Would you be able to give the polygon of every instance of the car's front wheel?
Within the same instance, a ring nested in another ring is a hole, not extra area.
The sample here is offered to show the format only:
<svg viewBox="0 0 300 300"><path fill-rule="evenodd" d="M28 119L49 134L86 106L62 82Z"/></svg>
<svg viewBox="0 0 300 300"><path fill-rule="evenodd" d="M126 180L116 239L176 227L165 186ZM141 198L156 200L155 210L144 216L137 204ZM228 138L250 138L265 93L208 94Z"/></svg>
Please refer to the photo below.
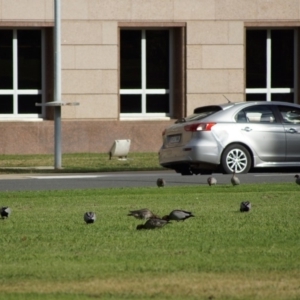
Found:
<svg viewBox="0 0 300 300"><path fill-rule="evenodd" d="M236 173L248 173L251 167L252 162L251 160L251 156L249 152L244 146L236 144L235 144L228 146L224 151L222 157L221 163L224 173L228 174L232 174L234 170L235 172Z"/></svg>

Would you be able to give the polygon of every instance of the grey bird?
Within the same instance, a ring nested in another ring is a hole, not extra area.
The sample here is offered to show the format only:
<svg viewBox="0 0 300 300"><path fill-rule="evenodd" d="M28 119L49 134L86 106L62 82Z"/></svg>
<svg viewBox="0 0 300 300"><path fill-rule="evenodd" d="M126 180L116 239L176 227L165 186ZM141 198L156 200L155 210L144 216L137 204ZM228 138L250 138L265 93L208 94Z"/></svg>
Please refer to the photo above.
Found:
<svg viewBox="0 0 300 300"><path fill-rule="evenodd" d="M240 208L240 212L249 212L251 209L251 203L248 201L243 201L242 203L241 201Z"/></svg>
<svg viewBox="0 0 300 300"><path fill-rule="evenodd" d="M84 221L88 224L94 223L96 220L96 214L93 212L86 212L84 215Z"/></svg>
<svg viewBox="0 0 300 300"><path fill-rule="evenodd" d="M12 211L11 210L9 207L1 207L0 210L0 214L2 219L8 218L10 215Z"/></svg>
<svg viewBox="0 0 300 300"><path fill-rule="evenodd" d="M142 209L130 211L130 214L129 212L128 216L132 216L138 219L143 219L148 220L146 219L158 218L159 220L159 216L156 215L148 209L146 208L144 208Z"/></svg>
<svg viewBox="0 0 300 300"><path fill-rule="evenodd" d="M207 182L209 186L216 185L217 183L217 182L216 178L212 177L208 177L207 180Z"/></svg>
<svg viewBox="0 0 300 300"><path fill-rule="evenodd" d="M235 171L234 170L231 180L231 182L233 186L241 184L240 183L240 182L239 178L235 175Z"/></svg>
<svg viewBox="0 0 300 300"><path fill-rule="evenodd" d="M164 215L162 219L169 221L169 220L182 221L183 221L191 217L196 217L192 214L193 213L188 211L182 210L174 210L168 215Z"/></svg>
<svg viewBox="0 0 300 300"><path fill-rule="evenodd" d="M147 220L145 224L143 224L137 225L136 229L138 230L145 229L152 229L161 228L165 226L166 224L171 223L167 220L165 220L157 218L155 218Z"/></svg>
<svg viewBox="0 0 300 300"><path fill-rule="evenodd" d="M164 187L166 185L166 181L162 178L158 178L157 181L157 186L160 187Z"/></svg>
<svg viewBox="0 0 300 300"><path fill-rule="evenodd" d="M295 183L296 181L296 184L300 185L300 176L298 174L294 176L296 178Z"/></svg>

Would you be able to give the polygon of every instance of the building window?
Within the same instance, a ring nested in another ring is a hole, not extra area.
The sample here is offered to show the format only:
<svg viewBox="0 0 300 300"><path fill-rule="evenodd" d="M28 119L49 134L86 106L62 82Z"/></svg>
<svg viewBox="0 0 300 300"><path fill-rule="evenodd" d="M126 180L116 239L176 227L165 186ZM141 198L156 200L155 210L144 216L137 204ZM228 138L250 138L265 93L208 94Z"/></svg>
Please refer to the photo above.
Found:
<svg viewBox="0 0 300 300"><path fill-rule="evenodd" d="M151 118L170 117L172 108L172 80L171 73L172 65L171 61L172 57L172 30L135 30L137 29L127 30L124 29L120 31L120 89L120 116L125 119L136 118Z"/></svg>
<svg viewBox="0 0 300 300"><path fill-rule="evenodd" d="M22 118L35 118L42 117L43 113L42 108L34 104L43 102L43 86L44 86L42 70L43 54L43 30L6 30L0 30L0 119L9 118L19 119Z"/></svg>
<svg viewBox="0 0 300 300"><path fill-rule="evenodd" d="M297 93L296 90L297 85L296 81L297 77L297 31L292 29L260 30L250 29L246 31L246 101L259 101L257 100L273 101L296 102Z"/></svg>

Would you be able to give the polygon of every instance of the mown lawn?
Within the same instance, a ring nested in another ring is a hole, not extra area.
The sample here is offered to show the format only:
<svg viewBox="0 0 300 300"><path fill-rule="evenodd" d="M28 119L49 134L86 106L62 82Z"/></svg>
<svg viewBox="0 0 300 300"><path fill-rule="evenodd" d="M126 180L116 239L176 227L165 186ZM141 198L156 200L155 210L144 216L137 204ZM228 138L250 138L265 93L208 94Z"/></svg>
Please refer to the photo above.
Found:
<svg viewBox="0 0 300 300"><path fill-rule="evenodd" d="M161 188L133 188L32 192L0 192L0 205L9 205L14 211L9 219L0 221L0 299L81 299L261 299L300 299L300 233L299 229L300 213L299 206L300 186L289 184L279 184L242 185L235 187L230 185L169 187ZM160 230L136 231L136 226L142 222L126 215L129 210L146 207L161 216L177 208L192 211L196 217L182 222L173 222ZM86 225L83 221L83 213L91 210L97 212L96 224ZM239 213L239 203L244 200L252 201L252 211L248 213Z"/></svg>
<svg viewBox="0 0 300 300"><path fill-rule="evenodd" d="M49 170L43 167L54 167L54 155L0 155L0 173L25 173L32 172L36 173L43 172L43 173L48 172L52 173L55 172L59 173L78 172L94 172L133 171L156 170L161 170L165 169L159 165L158 154L153 152L147 153L132 152L128 154L127 160L119 160L116 156L109 160L109 155L105 153L70 153L62 154L61 163L63 169ZM42 167L42 170L34 169L37 167Z"/></svg>

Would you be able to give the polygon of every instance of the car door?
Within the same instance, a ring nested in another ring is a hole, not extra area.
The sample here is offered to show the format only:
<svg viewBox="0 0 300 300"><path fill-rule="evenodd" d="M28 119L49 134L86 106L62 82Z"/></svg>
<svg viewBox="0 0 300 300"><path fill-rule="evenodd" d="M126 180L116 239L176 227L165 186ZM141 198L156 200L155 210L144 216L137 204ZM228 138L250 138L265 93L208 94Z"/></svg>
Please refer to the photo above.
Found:
<svg viewBox="0 0 300 300"><path fill-rule="evenodd" d="M269 162L284 162L286 155L286 141L285 130L279 119L275 115L271 106L269 105L253 105L255 106L248 107L242 110L239 114L243 112L246 118L246 121L240 129L245 140L245 143L248 144L255 153L262 161Z"/></svg>
<svg viewBox="0 0 300 300"><path fill-rule="evenodd" d="M286 162L300 162L300 109L296 108L292 106L278 105L278 108L282 117L283 124L286 135Z"/></svg>

